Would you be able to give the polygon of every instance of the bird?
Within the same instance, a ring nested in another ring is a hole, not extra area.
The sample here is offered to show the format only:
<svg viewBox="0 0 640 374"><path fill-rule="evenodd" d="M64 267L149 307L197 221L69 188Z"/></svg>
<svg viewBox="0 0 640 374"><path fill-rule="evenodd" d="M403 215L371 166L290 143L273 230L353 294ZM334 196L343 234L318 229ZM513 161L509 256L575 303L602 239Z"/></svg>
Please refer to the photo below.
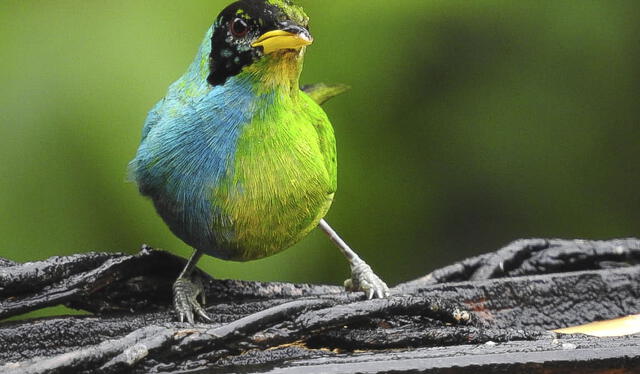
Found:
<svg viewBox="0 0 640 374"><path fill-rule="evenodd" d="M315 84L301 87L300 79L306 48L314 42L309 30L309 18L301 6L290 0L238 0L222 10L208 30L193 61L183 75L169 87L165 96L149 112L143 127L140 145L129 167L130 178L136 183L141 194L151 199L157 212L174 234L193 249L193 254L173 285L173 306L179 320L194 323L195 318L212 321L206 311L203 286L191 278L198 261L204 254L229 261L250 261L277 254L300 241L315 228L322 229L346 257L352 276L343 283L347 291L363 292L368 299L390 297L389 288L331 227L324 218L332 204L337 187L336 142L332 125L320 104L347 89L344 85Z"/></svg>

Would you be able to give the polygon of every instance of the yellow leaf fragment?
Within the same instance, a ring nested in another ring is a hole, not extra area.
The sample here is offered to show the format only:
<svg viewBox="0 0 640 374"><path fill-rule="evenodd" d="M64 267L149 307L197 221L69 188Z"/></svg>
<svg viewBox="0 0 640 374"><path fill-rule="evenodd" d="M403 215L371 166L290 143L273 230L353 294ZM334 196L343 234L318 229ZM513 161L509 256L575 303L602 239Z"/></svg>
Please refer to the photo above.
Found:
<svg viewBox="0 0 640 374"><path fill-rule="evenodd" d="M553 330L553 332L564 334L584 334L599 337L608 337L625 336L640 333L640 314L603 321L592 322L583 325Z"/></svg>

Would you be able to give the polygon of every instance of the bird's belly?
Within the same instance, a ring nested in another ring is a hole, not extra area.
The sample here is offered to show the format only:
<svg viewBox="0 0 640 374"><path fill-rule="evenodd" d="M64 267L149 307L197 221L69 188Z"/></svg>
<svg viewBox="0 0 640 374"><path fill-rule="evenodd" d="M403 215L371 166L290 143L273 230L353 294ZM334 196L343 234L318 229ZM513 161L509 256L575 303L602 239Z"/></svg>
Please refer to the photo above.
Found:
<svg viewBox="0 0 640 374"><path fill-rule="evenodd" d="M324 157L318 146L317 138L309 137L289 138L282 139L263 137L261 143L240 140L232 174L214 192L213 201L221 215L214 221L213 230L218 246L217 252L222 251L225 258L233 260L244 261L266 257L282 251L299 241L315 227L327 212L331 204L334 192L330 176L325 164Z"/></svg>
<svg viewBox="0 0 640 374"><path fill-rule="evenodd" d="M289 199L282 203L277 202L273 199L267 199L260 201L255 200L251 202L243 201L235 201L230 203L237 206L233 214L225 216L222 221L214 224L213 231L218 238L216 247L210 254L225 259L239 261L248 261L267 257L283 251L304 238L318 223L328 211L333 198L333 194L326 194L315 197L308 195L298 199ZM223 234L221 239L218 234Z"/></svg>

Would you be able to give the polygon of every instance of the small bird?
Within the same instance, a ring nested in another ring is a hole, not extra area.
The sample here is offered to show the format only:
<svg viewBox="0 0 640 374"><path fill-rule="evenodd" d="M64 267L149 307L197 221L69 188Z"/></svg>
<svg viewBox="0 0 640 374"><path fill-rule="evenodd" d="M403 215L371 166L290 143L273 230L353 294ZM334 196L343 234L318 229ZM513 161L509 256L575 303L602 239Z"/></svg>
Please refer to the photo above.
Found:
<svg viewBox="0 0 640 374"><path fill-rule="evenodd" d="M319 84L300 88L299 79L306 47L314 42L308 28L309 19L301 7L290 0L240 0L231 4L220 13L207 33L193 62L183 76L170 86L166 95L149 113L143 128L141 144L129 166L131 177L137 184L141 193L151 199L156 209L173 233L194 249L194 253L174 284L174 307L180 321L194 322L194 315L211 320L196 298L200 295L204 304L203 287L190 279L194 267L203 254L234 261L249 261L273 255L297 243L316 227L320 227L345 255L351 268L351 277L344 282L348 291L363 291L368 299L389 297L389 288L371 269L335 232L324 219L332 203L337 186L336 146L333 128L320 104L345 90L344 86Z"/></svg>

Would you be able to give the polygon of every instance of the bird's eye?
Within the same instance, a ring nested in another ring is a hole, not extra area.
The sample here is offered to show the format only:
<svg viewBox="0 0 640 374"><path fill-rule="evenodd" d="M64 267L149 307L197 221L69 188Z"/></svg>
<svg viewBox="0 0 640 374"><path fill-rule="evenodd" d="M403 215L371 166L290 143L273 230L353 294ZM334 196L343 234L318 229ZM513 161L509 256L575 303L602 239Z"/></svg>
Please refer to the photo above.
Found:
<svg viewBox="0 0 640 374"><path fill-rule="evenodd" d="M239 38L245 37L248 33L249 29L249 27L245 20L241 18L237 18L232 21L230 26L230 30L233 36Z"/></svg>

